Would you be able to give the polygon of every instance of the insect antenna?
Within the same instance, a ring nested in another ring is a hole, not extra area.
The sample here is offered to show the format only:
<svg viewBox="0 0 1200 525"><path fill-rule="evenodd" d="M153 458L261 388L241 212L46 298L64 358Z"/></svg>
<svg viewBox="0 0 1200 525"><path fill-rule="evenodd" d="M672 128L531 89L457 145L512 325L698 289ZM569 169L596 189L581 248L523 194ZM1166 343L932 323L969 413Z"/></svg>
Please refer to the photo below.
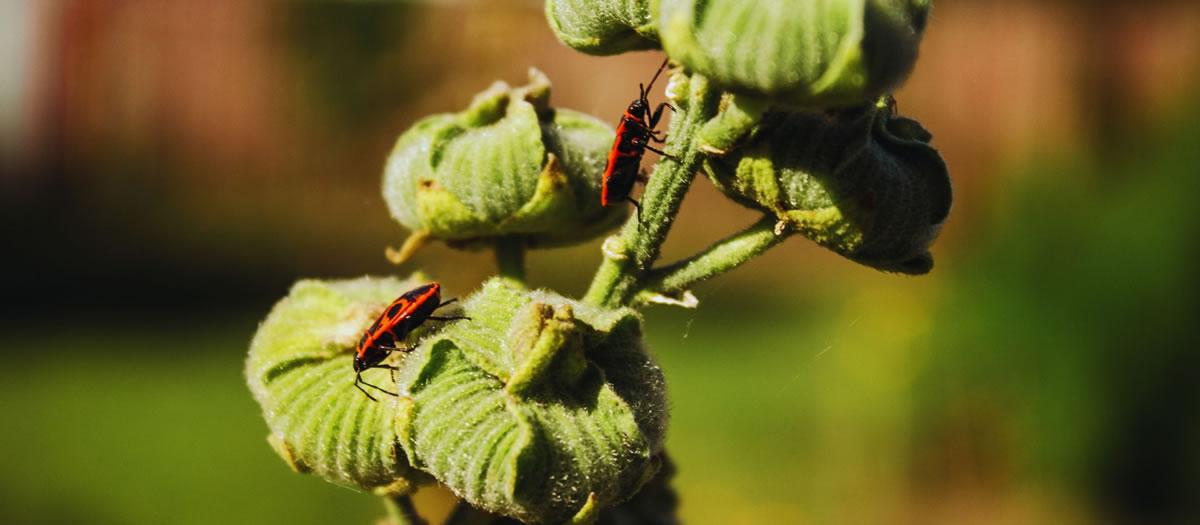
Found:
<svg viewBox="0 0 1200 525"><path fill-rule="evenodd" d="M644 87L640 84L639 85L640 90L642 99L646 99L655 82L660 75L665 69L669 61L669 57L665 58L653 77L650 83Z"/></svg>

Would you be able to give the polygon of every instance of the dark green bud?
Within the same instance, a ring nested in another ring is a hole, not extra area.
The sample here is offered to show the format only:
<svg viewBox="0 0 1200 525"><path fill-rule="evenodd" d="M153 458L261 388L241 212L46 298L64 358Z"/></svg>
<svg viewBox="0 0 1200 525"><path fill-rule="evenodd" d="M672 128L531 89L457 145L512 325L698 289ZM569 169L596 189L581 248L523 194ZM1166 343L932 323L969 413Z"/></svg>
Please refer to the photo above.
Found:
<svg viewBox="0 0 1200 525"><path fill-rule="evenodd" d="M912 274L926 273L933 267L929 250L949 212L952 200L950 181L945 163L929 142L932 136L914 120L893 115L894 106L889 98L863 108L824 113L768 112L745 146L724 157L711 157L704 162L705 172L719 189L742 204L771 212L781 220L779 227L791 228L823 246L860 263L884 270Z"/></svg>
<svg viewBox="0 0 1200 525"><path fill-rule="evenodd" d="M676 471L673 463L665 452L656 458L660 466L655 474L634 497L627 501L600 513L595 525L678 525L680 521L677 516L679 497L670 484Z"/></svg>
<svg viewBox="0 0 1200 525"><path fill-rule="evenodd" d="M500 82L480 94L463 113L434 115L420 121L398 139L384 171L383 194L392 216L418 236L446 241L458 246L491 246L497 237L520 238L529 246L571 244L588 240L617 225L626 215L625 207L600 207L601 178L614 131L608 126L587 114L549 107L550 82L540 72L532 70L530 85L514 88Z"/></svg>
<svg viewBox="0 0 1200 525"><path fill-rule="evenodd" d="M589 522L600 510L630 498L654 473L666 423L664 378L643 347L639 316L630 309L608 310L576 302L545 291L529 291L502 279L493 279L462 305L470 321L455 323L426 340L408 357L398 382L403 396L397 424L402 446L415 466L431 474L474 507L531 523Z"/></svg>
<svg viewBox="0 0 1200 525"><path fill-rule="evenodd" d="M354 388L352 363L356 342L382 310L397 296L420 283L421 279L365 278L340 281L299 281L285 299L277 303L252 340L245 372L251 391L261 406L270 431L268 441L288 464L297 472L312 472L331 482L384 494L404 494L429 477L409 468L406 455L399 449L394 428L395 399L384 396L376 403ZM365 380L387 387L388 371L377 369L364 372Z"/></svg>
<svg viewBox="0 0 1200 525"><path fill-rule="evenodd" d="M775 105L814 108L851 105L875 98L899 85L912 69L930 7L930 0L660 0L660 31L663 47L671 58L729 90L768 99Z"/></svg>
<svg viewBox="0 0 1200 525"><path fill-rule="evenodd" d="M611 55L629 51L659 48L656 23L651 13L650 0L546 0L545 11L550 27L561 42L576 50L593 55Z"/></svg>

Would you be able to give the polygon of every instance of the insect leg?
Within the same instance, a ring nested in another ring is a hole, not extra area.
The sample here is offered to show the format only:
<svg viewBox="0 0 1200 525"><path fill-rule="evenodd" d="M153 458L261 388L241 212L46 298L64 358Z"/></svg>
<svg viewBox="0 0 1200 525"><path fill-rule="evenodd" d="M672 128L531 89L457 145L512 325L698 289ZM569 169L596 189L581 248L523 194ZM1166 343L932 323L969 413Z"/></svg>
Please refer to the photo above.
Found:
<svg viewBox="0 0 1200 525"><path fill-rule="evenodd" d="M675 161L679 161L679 158L663 151L648 145L642 145L647 149L654 152L658 153L664 157Z"/></svg>
<svg viewBox="0 0 1200 525"><path fill-rule="evenodd" d="M390 396L399 397L399 394L387 390L383 388L365 381L364 379L361 383L364 385L368 386Z"/></svg>
<svg viewBox="0 0 1200 525"><path fill-rule="evenodd" d="M640 225L642 212L642 207L639 201L636 200L631 197L626 197L626 201L627 200L632 203L635 207L637 212L637 217Z"/></svg>
<svg viewBox="0 0 1200 525"><path fill-rule="evenodd" d="M470 320L470 318L465 316L449 316L445 317L437 316L431 316L427 319L442 321L463 320ZM435 309L448 305L457 301L457 298L451 298L439 304Z"/></svg>
<svg viewBox="0 0 1200 525"><path fill-rule="evenodd" d="M661 102L656 108L649 118L648 127L652 129L656 127L660 119L665 108L670 108L674 113L675 109L669 102Z"/></svg>
<svg viewBox="0 0 1200 525"><path fill-rule="evenodd" d="M369 394L359 385L365 385L375 389L386 394L394 396L398 396L398 394L387 390L366 381L362 379L361 375L364 370L356 373L355 380L355 386L372 400L377 401L374 397ZM366 369L381 368L390 370L392 381L395 382L396 378L395 374L399 367L379 363ZM394 351L402 349L380 346L378 348L385 351L389 354Z"/></svg>
<svg viewBox="0 0 1200 525"><path fill-rule="evenodd" d="M356 379L353 385L357 388L367 397L371 400L376 402L378 401L375 397L371 395L360 385L361 377L356 376Z"/></svg>
<svg viewBox="0 0 1200 525"><path fill-rule="evenodd" d="M396 396L399 395L383 389L366 381L361 378L361 371L356 376L355 385L363 394L373 401L379 401L375 397L369 394L361 385L366 385L389 395Z"/></svg>
<svg viewBox="0 0 1200 525"><path fill-rule="evenodd" d="M399 394L389 391L383 388L376 385L370 383L366 381L361 378L361 372L356 375L356 386L360 384L368 386L388 395L398 397ZM370 397L374 400L373 396L367 395ZM363 389L359 386L360 390ZM372 368L378 368L377 366Z"/></svg>
<svg viewBox="0 0 1200 525"><path fill-rule="evenodd" d="M380 364L371 368L380 368L389 370L391 378L393 383L397 381L396 373L399 369L398 367L389 365Z"/></svg>

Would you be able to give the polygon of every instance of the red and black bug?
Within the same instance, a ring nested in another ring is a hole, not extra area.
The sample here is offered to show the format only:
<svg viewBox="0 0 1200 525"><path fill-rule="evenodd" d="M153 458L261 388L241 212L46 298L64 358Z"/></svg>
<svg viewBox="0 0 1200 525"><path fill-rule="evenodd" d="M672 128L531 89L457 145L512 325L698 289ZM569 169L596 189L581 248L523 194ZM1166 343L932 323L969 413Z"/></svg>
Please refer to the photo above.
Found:
<svg viewBox="0 0 1200 525"><path fill-rule="evenodd" d="M393 301L365 332L357 345L353 365L356 374L354 385L370 399L375 400L361 385L368 386L389 395L399 395L362 380L361 374L365 371L374 368L385 368L395 372L398 368L381 363L392 351L407 351L411 349L395 346L403 342L410 332L427 320L448 321L469 318L461 316L438 317L432 315L436 309L454 302L455 298L440 303L440 284L433 282L413 289L406 292Z"/></svg>
<svg viewBox="0 0 1200 525"><path fill-rule="evenodd" d="M629 201L635 205L640 221L641 205L629 195L634 184L640 177L640 163L646 148L669 158L674 158L649 144L651 141L662 143L666 140L654 129L661 118L664 108L675 109L668 102L661 103L651 112L650 103L647 97L654 83L667 65L668 60L664 60L649 84L644 86L639 83L640 95L628 107L618 123L615 140L609 153L603 179L601 195L601 204L606 207L621 201Z"/></svg>

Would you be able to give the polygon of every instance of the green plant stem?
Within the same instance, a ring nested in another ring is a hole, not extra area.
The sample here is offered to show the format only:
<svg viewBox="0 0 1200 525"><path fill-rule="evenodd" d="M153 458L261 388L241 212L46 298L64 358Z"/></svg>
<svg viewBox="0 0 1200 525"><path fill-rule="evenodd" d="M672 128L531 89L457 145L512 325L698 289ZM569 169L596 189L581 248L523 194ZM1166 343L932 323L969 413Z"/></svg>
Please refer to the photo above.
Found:
<svg viewBox="0 0 1200 525"><path fill-rule="evenodd" d="M523 284L526 278L525 265L525 248L521 239L516 237L501 237L496 242L494 249L499 275Z"/></svg>
<svg viewBox="0 0 1200 525"><path fill-rule="evenodd" d="M639 283L659 255L663 243L702 159L699 147L698 133L704 123L716 115L719 93L710 89L706 78L694 73L689 80L686 102L680 104L668 130L668 135L664 150L675 159L663 158L656 166L643 194L641 218L632 214L620 233L606 243L607 250L590 287L583 301L602 306L614 307L630 304L637 292Z"/></svg>
<svg viewBox="0 0 1200 525"><path fill-rule="evenodd" d="M772 216L765 217L741 231L711 245L699 254L663 267L656 268L646 275L642 287L637 296L641 303L654 294L671 296L684 291L702 281L734 269L780 243L792 233L789 229L776 233L777 219Z"/></svg>
<svg viewBox="0 0 1200 525"><path fill-rule="evenodd" d="M384 505L387 512L388 519L391 525L427 525L427 522L420 517L415 508L410 497L406 495L402 496L391 496L383 498Z"/></svg>

